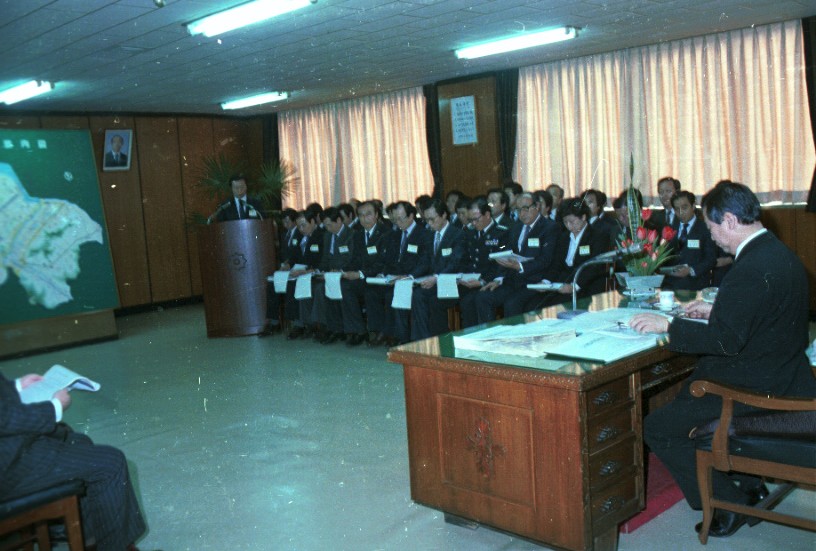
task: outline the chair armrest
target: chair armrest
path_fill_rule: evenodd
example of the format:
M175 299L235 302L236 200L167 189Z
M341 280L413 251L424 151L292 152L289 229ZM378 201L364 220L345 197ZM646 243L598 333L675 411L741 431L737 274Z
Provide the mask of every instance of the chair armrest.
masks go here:
M701 397L708 393L721 396L725 399L731 400L758 408L788 411L816 411L816 399L801 397L775 397L745 390L732 386L699 379L691 384L690 391L696 397Z

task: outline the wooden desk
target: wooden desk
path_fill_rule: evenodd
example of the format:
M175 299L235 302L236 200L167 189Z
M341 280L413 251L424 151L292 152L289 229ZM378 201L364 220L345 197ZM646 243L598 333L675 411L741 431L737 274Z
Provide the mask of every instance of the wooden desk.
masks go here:
M501 529L547 545L572 550L616 550L619 524L644 508L645 498L643 474L642 391L685 376L692 368L695 359L657 348L607 365L563 360L542 369L521 366L534 360L507 356L501 361L457 358L451 334L404 345L390 350L389 359L404 366L411 492L414 501L459 517ZM590 309L625 306L625 300L614 292L593 297ZM520 322L555 316L560 306L504 323ZM541 365L554 360L537 360Z

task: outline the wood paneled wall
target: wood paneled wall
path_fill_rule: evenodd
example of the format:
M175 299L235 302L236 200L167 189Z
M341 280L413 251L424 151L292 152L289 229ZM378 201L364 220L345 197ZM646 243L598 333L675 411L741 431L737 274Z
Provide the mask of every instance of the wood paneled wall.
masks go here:
M244 160L252 167L260 166L263 156L262 120L258 119L235 119L208 117L69 115L47 116L0 116L0 128L89 129L91 133L121 307L137 306L196 296L202 293L195 228L188 223L190 213L210 214L218 203L199 191L195 185L201 172L203 158L223 152L231 160ZM130 171L102 172L105 129L134 129Z
M472 197L486 192L489 188L498 186L501 182L495 82L495 77L489 76L441 84L438 87L440 126L440 138L442 154L442 168L445 191L457 189ZM477 144L453 145L450 99L464 96L474 96L478 139Z

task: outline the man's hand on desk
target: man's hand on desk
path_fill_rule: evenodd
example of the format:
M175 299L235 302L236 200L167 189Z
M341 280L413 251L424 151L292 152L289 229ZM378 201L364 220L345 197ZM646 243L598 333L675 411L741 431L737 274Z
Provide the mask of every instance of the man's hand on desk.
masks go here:
M503 258L495 260L497 263L503 267L517 271L521 271L521 264L515 260L511 260Z
M686 305L684 309L687 317L694 319L709 319L713 304L698 300Z
M458 281L459 285L469 288L477 288L482 287L483 283L481 280L471 279L472 280L462 281Z
M491 281L493 282L488 283L481 288L480 291L492 291L499 287L500 283L501 282L495 281Z
M663 333L668 331L669 327L669 320L665 317L657 314L646 313L633 316L629 322L630 327L640 333Z
M433 288L436 284L437 280L437 276L430 276L421 283L420 282L420 286L425 289L429 289Z

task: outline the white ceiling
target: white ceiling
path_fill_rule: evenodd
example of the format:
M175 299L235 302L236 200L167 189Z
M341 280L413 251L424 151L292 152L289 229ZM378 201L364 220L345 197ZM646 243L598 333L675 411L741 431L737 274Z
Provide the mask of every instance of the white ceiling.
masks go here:
M0 89L34 78L56 82L55 92L1 109L0 114L18 111L125 113L221 113L219 102L269 90L286 90L292 96L287 102L234 112L253 115L363 96L491 71L528 65L814 15L816 4L813 0L569 0L323 0L297 12L213 38L188 36L184 23L244 2L240 0L165 0L166 6L158 9L152 0L0 0ZM564 25L582 28L577 40L467 62L455 59L454 48L522 31Z

